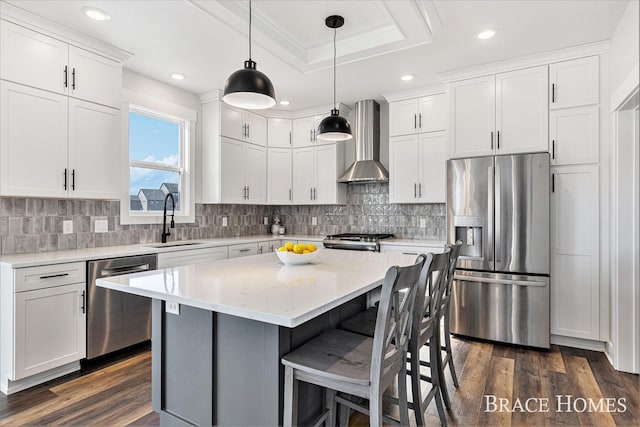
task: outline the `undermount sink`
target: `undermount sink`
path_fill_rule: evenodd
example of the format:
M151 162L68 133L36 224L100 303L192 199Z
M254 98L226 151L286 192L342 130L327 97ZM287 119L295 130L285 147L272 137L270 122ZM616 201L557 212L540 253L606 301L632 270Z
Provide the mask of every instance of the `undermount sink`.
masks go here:
M178 247L183 246L185 246L200 245L204 243L200 242L173 242L171 243L163 243L144 245L145 247L156 248Z

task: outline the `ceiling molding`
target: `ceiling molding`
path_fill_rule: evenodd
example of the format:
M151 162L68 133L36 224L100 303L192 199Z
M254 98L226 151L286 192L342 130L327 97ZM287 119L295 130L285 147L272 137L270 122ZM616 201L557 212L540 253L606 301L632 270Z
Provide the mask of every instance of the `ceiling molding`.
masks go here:
M446 93L446 86L443 84L435 84L394 92L385 94L381 94L387 102L393 102L397 101L410 99L439 94Z
M21 26L27 27L74 46L79 47L97 54L122 63L133 55L132 53L63 26L46 19L26 10L0 0L0 18L10 21Z
M597 42L566 48L529 56L477 66L469 68L439 73L438 76L446 83L510 71L558 62L607 53L609 48L609 40Z

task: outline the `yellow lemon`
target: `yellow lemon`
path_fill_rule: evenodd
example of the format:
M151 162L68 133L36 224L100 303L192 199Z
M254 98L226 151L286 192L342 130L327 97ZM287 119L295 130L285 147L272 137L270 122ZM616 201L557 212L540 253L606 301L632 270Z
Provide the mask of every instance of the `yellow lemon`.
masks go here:
M301 254L303 252L304 248L299 244L298 244L293 247L293 252L299 254Z
M279 248L278 247L278 252L286 252L287 250L288 249L284 246Z
M307 247L304 243L300 243L298 244L302 249L303 250L307 249Z
M309 252L313 252L317 250L316 246L312 243L310 243L307 245L307 249Z
M292 242L288 241L289 242L286 242L284 247L285 247L287 251L292 251L294 247L294 244Z
M310 253L312 252L306 249L301 253L306 254Z

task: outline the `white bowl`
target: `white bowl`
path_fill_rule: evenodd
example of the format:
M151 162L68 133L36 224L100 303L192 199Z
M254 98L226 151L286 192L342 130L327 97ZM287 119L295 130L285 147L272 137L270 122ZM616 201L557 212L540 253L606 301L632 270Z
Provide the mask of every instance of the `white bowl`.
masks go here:
M296 265L309 264L317 255L319 251L317 250L311 253L303 254L298 254L291 252L276 252L277 255L281 262L286 265Z

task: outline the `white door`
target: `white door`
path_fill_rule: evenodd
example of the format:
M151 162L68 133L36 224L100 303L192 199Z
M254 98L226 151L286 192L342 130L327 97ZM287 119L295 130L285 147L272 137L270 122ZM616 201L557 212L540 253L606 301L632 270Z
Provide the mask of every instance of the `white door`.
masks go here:
M65 67L67 70L67 77L70 77L70 71L68 67L68 44L3 20L0 26L0 78L62 94L68 93L65 83Z
M548 152L548 108L547 89L548 85L547 66L541 66L496 75L496 154L504 154L542 152Z
M420 132L425 132L444 131L446 127L447 97L446 93L419 98L419 108L418 125Z
M280 118L269 118L267 126L268 130L268 146L271 147L292 148L292 120Z
M266 203L267 175L267 152L265 147L255 145L246 143L244 149L244 180L247 187L247 202L254 204L262 204Z
M84 358L86 354L86 317L85 282L74 284L17 293L14 294L15 313L14 360L14 371L11 379L15 381Z
M389 136L397 136L417 133L419 127L418 123L419 103L419 99L411 99L407 100L394 102L389 103Z
M67 96L28 87L0 80L0 194L4 196L67 197L65 185L65 173L67 169L68 127L68 100Z
M452 83L449 88L449 102L450 158L459 158L489 155L493 155L496 140L495 129L495 76L488 76Z
M599 200L598 196L599 180L598 165L552 167L551 217L551 334L594 340L599 340Z
M315 160L316 182L314 193L314 203L319 204L335 204L337 201L337 190L339 185L345 186L346 184L337 184L338 175L337 164L338 160L337 155L337 146L335 144L318 146L315 149Z
M246 128L243 119L243 112L230 107L223 102L221 102L220 115L220 121L221 119L220 128L221 137L222 136L239 140L245 140Z
M244 203L246 200L246 186L244 182L243 157L243 152L244 142L234 140L227 138L221 138L221 164L220 168L221 174L220 178L221 198L221 203Z
M599 61L597 56L578 59L551 64L549 70L550 83L549 88L549 108L554 109L572 107L595 104L599 103Z
M73 97L116 108L120 108L122 100L121 98L122 82L122 65L118 62L106 58L88 51L73 46L69 46L69 65L71 72L69 80L69 95Z
M552 110L549 114L550 118L551 162L555 165L561 165L595 163L599 162L599 106L590 106L556 110Z
M246 135L245 140L256 145L265 146L267 145L267 119L260 115L245 110L243 113L244 122L246 127Z
M287 148L268 148L267 187L267 202L270 204L292 204L292 150Z
M312 203L313 187L315 187L316 177L315 172L314 147L293 149L293 178L292 182L293 192L293 204L308 204Z
M120 170L122 161L119 150L121 133L120 124L120 110L80 100L69 98L69 168L71 172L70 190L68 195L78 198L116 199L121 196L120 179Z
M294 119L292 122L292 137L293 147L302 147L309 146L313 145L314 137L315 121L315 117L306 117L304 118Z
M421 134L419 143L421 176L418 189L418 195L421 203L446 203L446 144L444 132L435 133Z
M390 192L389 199L390 203L414 203L417 201L419 176L420 170L419 139L419 135L409 135L405 136L392 137L389 144L390 148L389 158L390 166L389 172L390 176L389 180Z

